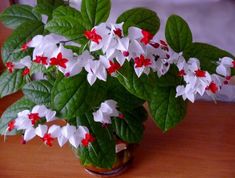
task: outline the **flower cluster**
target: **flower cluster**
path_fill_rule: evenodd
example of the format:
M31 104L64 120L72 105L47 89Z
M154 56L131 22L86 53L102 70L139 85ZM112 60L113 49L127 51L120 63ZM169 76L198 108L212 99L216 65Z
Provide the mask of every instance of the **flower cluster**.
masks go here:
M26 110L23 111L18 113L17 118L8 123L8 126L6 132L10 132L15 129L18 131L20 131L24 132L23 140L22 143L26 143L31 140L36 136L39 136L44 143L49 146L53 146L52 145L53 140L57 138L58 140L59 145L62 147L67 141L76 148L81 144L83 144L83 146L88 146L88 144L94 140L94 139L86 127L82 126L80 126L77 128L68 124L67 125L62 127L57 125L53 125L49 127L44 123L54 121L55 119L56 112L51 110L47 108L43 105L35 105L37 106L33 107L32 111Z
M9 73L13 73L15 69L23 69L22 75L25 76L29 74L30 74L30 69L32 65L31 57L29 56L27 56L25 57L18 62L7 62L6 64L7 70L8 68Z
M44 143L49 146L52 146L52 142L56 139L58 140L58 143L61 147L65 145L68 141L73 147L77 148L81 145L86 147L96 139L89 132L88 128L84 126L80 126L76 127L67 123L65 126L53 125L49 127L45 124L47 123L56 120L55 115L56 117L56 112L49 109L43 105L35 105L32 110L25 110L18 113L17 118L8 123L8 126L6 132L10 132L15 129L15 130L23 132L23 139L22 143L26 143L34 138L34 137L39 136ZM105 100L101 105L97 112L93 113L94 121L103 123L104 124L111 124L111 117L120 117L123 115L116 109L117 105L117 102L113 100Z
M222 87L224 78L216 74L209 74L208 72L201 69L199 60L195 58L191 58L186 62L182 56L181 56L177 62L177 66L179 70L178 76L183 78L186 84L185 86L181 85L176 88L177 94L176 96L182 96L184 100L187 99L194 103L196 94L198 94L202 96L205 92L209 95L212 96L217 93L220 89Z
M171 50L166 42L162 40L159 40L149 32L136 27L130 27L126 36L123 29L123 23L117 24L102 23L90 30L84 31L84 37L88 38L88 42L85 46L89 46L89 50L84 50L80 56L71 50L66 48L66 43L80 47L80 45L67 40L63 37L53 34L45 35L47 36L38 35L24 45L20 50L26 50L29 48L34 48L33 53L33 58L32 62L28 56L18 62L9 62L6 64L9 71L11 73L16 69L20 69L24 68L23 75L29 74L32 63L33 62L43 65L47 68L50 66L54 66L67 77L78 75L83 69L87 72L87 79L90 85L93 85L97 79L106 81L108 75L115 77L126 61L132 61L134 64L133 68L137 76L140 77L144 74L148 75L151 71L156 73L160 77L168 72L172 64L176 65L179 70L178 76L183 78L186 85L179 85L176 90L177 92L176 97L180 96L193 102L197 94L203 95L205 92L212 96L219 91L221 87L229 81L231 77L231 68L235 68L235 61L228 57L221 58L216 71L220 75L214 74L210 74L200 68L200 63L198 59L192 58L187 61L184 58L182 53L176 53ZM100 110L94 113L96 120L105 123L110 123L110 116L102 111L104 105L102 105ZM97 51L103 54L96 56L92 54Z

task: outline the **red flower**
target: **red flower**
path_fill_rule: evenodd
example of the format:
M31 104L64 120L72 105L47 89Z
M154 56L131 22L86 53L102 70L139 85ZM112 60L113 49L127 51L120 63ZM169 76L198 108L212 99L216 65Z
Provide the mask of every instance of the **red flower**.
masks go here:
M114 34L121 38L122 38L122 30L120 28L116 28L118 29L113 30Z
M8 127L7 129L10 133L15 127L15 120L12 120L12 121L8 123Z
M102 37L101 36L97 34L95 29L94 29L90 31L85 31L84 35L85 35L86 38L98 44L99 44L99 43L102 39Z
M7 62L6 64L7 70L8 68L9 73L13 73L14 69L14 64L11 62Z
M83 138L81 142L84 147L88 147L89 143L92 143L95 139L91 134L87 133L86 134L84 140Z
M211 92L215 94L218 90L218 86L213 82L209 83L211 84L205 89L212 91Z
M146 45L152 40L153 36L150 32L143 30L142 29L143 39L142 37L141 42L145 44Z
M27 52L28 46L28 45L30 42L31 41L24 43L21 47L21 51L25 52L26 50Z
M23 70L22 75L24 76L28 75L30 73L30 69L27 67Z
M107 70L110 75L114 73L120 69L121 68L120 64L115 62L109 61L110 66Z
M42 56L44 55L40 56L36 56L36 57L37 58L32 61L39 64L47 65L47 59L49 58Z
M68 59L64 58L63 57L62 53L61 52L57 55L56 59L55 57L50 59L50 65L61 66L59 67L66 68L66 64L68 61Z
M142 54L140 57L136 57L134 63L135 61L135 66L136 68L146 66L144 67L151 65L151 60L147 58L145 58Z
M198 77L206 77L206 72L202 70L198 69L199 70L195 71L195 75Z
M128 57L129 56L129 52L128 51L124 51L123 54L124 57Z
M186 75L185 71L183 69L179 71L177 75L177 76L182 77Z
M232 65L233 63L233 68L235 68L235 60L233 60Z
M34 126L40 119L39 114L39 113L32 113L28 115L28 116Z
M52 138L51 134L45 134L43 138L42 139L45 144L49 146L52 146L52 142L54 141L54 138Z
M125 118L125 115L121 113L120 113L118 117L118 118L123 119Z

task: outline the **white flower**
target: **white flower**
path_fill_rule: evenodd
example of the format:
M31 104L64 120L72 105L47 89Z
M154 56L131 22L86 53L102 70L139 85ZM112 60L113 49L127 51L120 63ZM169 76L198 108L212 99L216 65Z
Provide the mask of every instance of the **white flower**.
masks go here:
M111 124L111 117L118 117L119 115L119 111L117 109L117 102L113 100L106 100L105 102L101 103L101 105L99 109L95 112L93 114L94 119L96 122L100 122L104 124Z
M29 68L31 68L32 62L31 57L29 56L27 56L23 58L18 62L15 62L14 64L14 68L17 69L22 69L26 67Z
M107 79L107 72L105 68L105 67L101 61L96 60L92 60L85 66L85 70L88 72L87 79L90 85L93 85L97 79L97 78L101 80L106 81Z
M90 40L91 41L90 44L90 50L91 52L99 50L103 48L104 46L104 42L101 40L106 39L108 38L108 34L109 32L107 28L106 27L106 23L101 23L101 24L95 27L90 31L86 31L85 34L86 38Z
M37 128L35 130L35 134L40 137L43 138L43 136L47 133L48 127L45 125L43 125L39 124Z
M74 76L78 74L82 71L83 67L84 67L90 62L88 61L92 61L94 58L88 51L84 51L81 55L77 57L72 60L71 60L67 63L67 67L65 71L64 72L67 77L69 76L71 76L69 77Z
M231 76L231 68L235 68L235 60L231 59L233 58L227 57L223 57L225 58L219 59L219 64L217 68L216 67L216 72L221 75L226 77Z
M30 128L30 129L25 130L24 137L24 141L28 142L28 141L32 139L36 136L35 129L34 128Z
M50 59L54 51L58 48L57 45L60 41L64 41L67 39L63 37L58 35L52 34L50 34L45 36L39 35L35 36L28 44L29 47L34 48L33 55L33 60L35 60L37 56L43 56L47 58L47 63L49 63L49 59Z

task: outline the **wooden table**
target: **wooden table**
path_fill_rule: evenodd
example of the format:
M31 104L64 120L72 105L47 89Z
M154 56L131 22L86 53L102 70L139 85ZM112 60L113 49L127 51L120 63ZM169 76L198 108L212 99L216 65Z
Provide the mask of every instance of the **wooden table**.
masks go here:
M120 178L235 178L235 134L235 104L228 104L222 103L216 104L205 102L198 102L195 104L189 104L188 113L184 121L168 133L164 134L156 127L150 118L147 122L144 138L140 145L137 149L134 161L130 168ZM25 145L20 144L20 136L9 137L5 144L2 137L0 137L0 178L85 178L92 177L85 172L79 162L74 156L68 144L62 149L56 144L51 148L46 147L42 142L36 139ZM2 112L20 93L13 97L9 97L0 101L0 111Z

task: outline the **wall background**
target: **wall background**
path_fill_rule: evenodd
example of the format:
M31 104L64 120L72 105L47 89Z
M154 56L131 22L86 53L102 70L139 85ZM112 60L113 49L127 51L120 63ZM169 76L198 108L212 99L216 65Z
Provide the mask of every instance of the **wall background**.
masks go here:
M209 43L231 52L235 55L235 0L113 0L111 15L109 21L115 22L116 18L124 11L131 8L140 6L149 8L157 12L161 20L161 26L159 34L160 38L164 38L164 27L168 16L172 14L177 14L183 17L189 24L193 33L194 41L197 41ZM235 86L229 86L224 88L224 90L219 93L217 98L218 100L235 101ZM72 6L79 9L80 4L80 0L70 0ZM37 0L19 0L20 3L29 4L34 5Z

